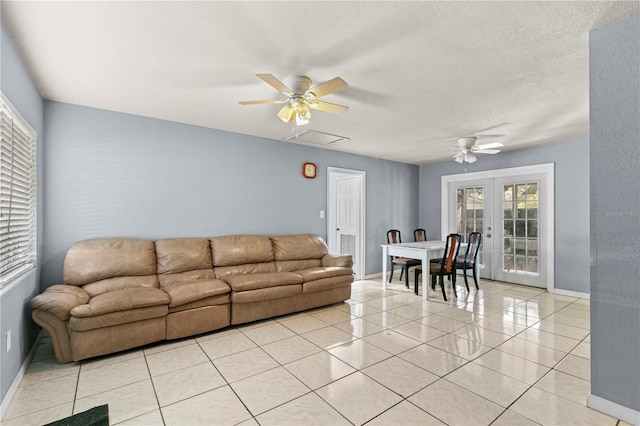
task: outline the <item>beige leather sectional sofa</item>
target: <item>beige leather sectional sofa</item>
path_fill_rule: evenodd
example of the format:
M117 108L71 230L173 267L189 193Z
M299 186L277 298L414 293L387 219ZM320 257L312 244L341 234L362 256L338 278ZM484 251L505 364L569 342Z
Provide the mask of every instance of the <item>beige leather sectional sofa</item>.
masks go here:
M309 234L272 237L252 235L232 235L206 239L188 238L156 240L122 239L100 239L77 242L69 249L64 262L64 284L53 285L31 300L33 320L49 332L58 362L65 363L111 353L167 339L175 339L207 332L229 326L341 302L350 297L353 277L351 256L330 255L322 238Z

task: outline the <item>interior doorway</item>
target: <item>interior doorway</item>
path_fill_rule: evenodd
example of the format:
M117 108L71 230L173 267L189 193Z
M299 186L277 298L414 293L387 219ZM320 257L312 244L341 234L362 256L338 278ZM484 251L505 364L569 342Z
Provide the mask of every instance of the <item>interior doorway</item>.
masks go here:
M351 254L354 264L353 268L356 279L363 279L365 274L365 258L364 254L365 236L365 171L327 167L327 192L328 200L327 241L330 252L336 254Z

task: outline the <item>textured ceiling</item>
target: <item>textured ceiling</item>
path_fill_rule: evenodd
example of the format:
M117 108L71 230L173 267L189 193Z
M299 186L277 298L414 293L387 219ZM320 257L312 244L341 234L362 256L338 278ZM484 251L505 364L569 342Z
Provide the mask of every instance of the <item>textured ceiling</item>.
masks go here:
M238 105L239 100L280 99L284 97L254 75L267 72L281 79L291 75L307 75L317 84L340 75L351 87L321 99L351 107L343 116L314 111L309 128L351 138L328 147L336 150L414 164L451 159L457 137L486 134L478 143L502 142L505 150L588 137L589 119L588 31L640 10L640 2L525 2L455 2L443 1L415 2L198 2L178 1L106 2L2 1L1 16L44 99L146 116L279 140L291 135L294 125L277 120L278 105Z

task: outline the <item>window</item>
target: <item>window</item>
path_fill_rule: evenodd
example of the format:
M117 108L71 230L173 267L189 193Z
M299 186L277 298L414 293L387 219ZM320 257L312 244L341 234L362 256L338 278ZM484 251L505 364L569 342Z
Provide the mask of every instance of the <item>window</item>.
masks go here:
M0 102L0 288L13 280L18 276L35 265L36 255L36 186L35 133L25 122L11 105L3 96Z

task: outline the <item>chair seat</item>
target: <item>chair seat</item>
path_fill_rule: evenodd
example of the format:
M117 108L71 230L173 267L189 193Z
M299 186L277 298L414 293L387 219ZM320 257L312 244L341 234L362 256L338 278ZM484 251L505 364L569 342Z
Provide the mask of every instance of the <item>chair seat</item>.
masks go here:
M396 258L392 260L393 263L403 265L409 265L411 266L415 265L419 265L421 264L421 260L417 259L405 258Z
M433 274L438 274L442 271L441 270L442 267L440 263L431 263L430 266L430 273ZM451 269L450 267L448 271L445 267L444 272L444 274L449 274L451 273Z

